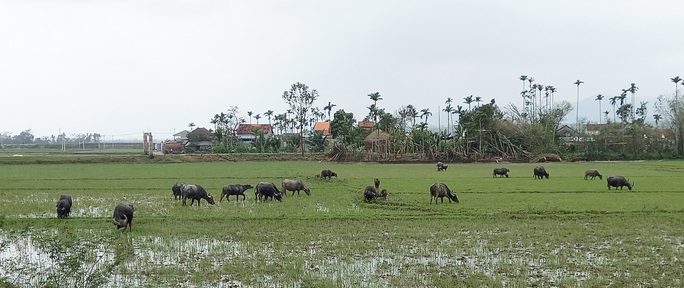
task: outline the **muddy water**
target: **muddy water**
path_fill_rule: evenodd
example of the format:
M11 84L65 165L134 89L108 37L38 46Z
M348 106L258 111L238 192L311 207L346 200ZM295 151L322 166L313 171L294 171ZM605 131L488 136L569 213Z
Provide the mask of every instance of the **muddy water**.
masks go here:
M580 283L594 277L607 277L591 273L591 267L612 267L619 259L609 259L603 251L617 244L608 241L586 247L577 244L561 243L555 246L548 244L542 247L526 246L521 243L510 243L503 248L483 240L461 240L461 244L449 239L429 241L418 243L371 243L373 248L364 252L342 255L327 250L324 241L312 241L297 251L282 251L276 243L243 243L229 239L221 240L200 238L185 240L173 238L149 237L142 236L126 238L127 244L129 251L119 251L103 245L95 245L95 253L99 259L97 265L112 263L116 257L123 257L122 263L109 278L109 287L127 287L151 285L165 281L199 287L250 287L236 280L236 276L221 270L225 263L255 263L262 261L267 264L284 263L288 269L293 269L311 277L325 279L346 287L384 287L396 285L396 279L408 279L429 286L435 273L464 274L459 276L480 274L506 285L518 283L520 270L525 270L528 278L524 283L545 286L556 286L562 280L573 279ZM35 286L46 280L42 276L48 274L55 263L31 237L16 238L0 231L0 273L13 283L22 286ZM279 273L262 272L262 276L250 280L254 286L277 286L298 287L302 284L292 280L282 279ZM207 283L193 283L191 273L207 272L222 274ZM683 249L682 240L671 240L673 249ZM163 270L178 271L178 275L157 275ZM27 269L34 274L17 273ZM91 267L95 263L83 263L84 267ZM292 259L303 259L300 263Z

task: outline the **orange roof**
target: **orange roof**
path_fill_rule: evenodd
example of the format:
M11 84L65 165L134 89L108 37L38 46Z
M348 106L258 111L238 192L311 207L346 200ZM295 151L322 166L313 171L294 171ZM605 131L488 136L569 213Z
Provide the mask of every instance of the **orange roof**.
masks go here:
M320 131L322 131L322 135L325 136L329 136L330 134L330 122L316 122L314 125L314 126L313 130Z

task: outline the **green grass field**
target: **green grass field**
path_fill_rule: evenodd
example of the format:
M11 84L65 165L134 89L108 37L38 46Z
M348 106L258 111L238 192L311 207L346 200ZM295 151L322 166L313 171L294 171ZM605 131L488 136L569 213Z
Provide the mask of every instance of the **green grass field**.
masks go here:
M537 180L532 177L533 164L450 164L447 171L438 172L433 164L399 164L303 162L226 162L159 164L53 164L0 166L0 256L1 266L29 272L22 276L0 268L7 283L23 286L27 283L64 287L57 281L67 281L80 288L93 279L87 277L106 270L105 286L116 287L144 286L281 287L463 287L596 286L681 286L684 275L684 179L684 161L652 162L568 163L545 163L550 179ZM278 184L284 178L304 180L312 193L284 197L283 201L255 202L253 189L247 192L247 201L218 201L223 184L253 184L264 180ZM214 196L218 204L184 207L172 197L171 187L177 181L201 185ZM113 207L121 201L131 202L136 208L132 232L117 232L111 222ZM445 182L458 196L461 203L430 203L429 186L435 182ZM389 192L387 199L366 203L361 192L377 177ZM56 219L55 203L60 194L69 194L75 199L70 219ZM607 190L605 178L610 175L624 175L635 183L634 190ZM583 180L584 169L597 168L604 176L604 180ZM510 178L492 178L493 167L511 168ZM324 169L332 169L340 176L329 181L314 176ZM47 254L60 268L41 268ZM63 275L75 270L91 271L80 277ZM77 256L64 247L83 252ZM81 265L67 263L75 258Z

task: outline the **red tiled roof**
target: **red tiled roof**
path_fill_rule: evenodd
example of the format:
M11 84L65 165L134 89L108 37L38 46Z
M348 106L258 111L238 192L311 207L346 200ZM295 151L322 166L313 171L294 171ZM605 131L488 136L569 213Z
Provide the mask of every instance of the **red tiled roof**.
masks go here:
M367 128L373 128L375 124L373 121L361 121L357 123L358 127Z
M237 131L238 134L252 134L253 129L255 128L264 132L264 134L270 134L271 132L271 125L269 124L239 124Z

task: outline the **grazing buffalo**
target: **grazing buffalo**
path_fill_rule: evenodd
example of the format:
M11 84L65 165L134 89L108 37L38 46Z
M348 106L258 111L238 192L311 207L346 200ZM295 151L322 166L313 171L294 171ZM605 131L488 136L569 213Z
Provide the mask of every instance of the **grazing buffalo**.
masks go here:
M302 181L298 180L283 179L281 183L282 187L282 190L285 195L287 194L287 191L293 191L292 196L296 191L299 196L300 191L303 190L306 194L310 196L310 190L304 185Z
M205 189L199 185L189 185L185 184L181 189L182 193L182 205L186 207L186 199L192 199L190 206L194 205L195 199L198 203L199 207L201 203L201 199L205 199L208 203L214 205L215 203L213 196L207 193Z
M186 184L182 182L177 182L172 186L172 190L174 197L175 200L179 200L182 199L182 193L181 188Z
M133 218L134 208L130 203L121 203L115 207L113 215L113 224L117 226L117 230L122 228L125 230L127 225L130 232L132 228L132 222Z
M449 165L444 165L442 162L438 162L437 165L437 169L438 171L447 170L448 166Z
M374 181L374 186L376 190L379 189L380 184L380 180L377 178L375 178Z
M246 198L244 193L245 191L253 188L253 186L249 184L243 184L245 185L238 184L234 184L236 185L225 185L222 190L222 194L220 198L220 203L224 197L229 201L229 196L234 195L236 196L236 200L239 200L239 196L242 195L243 197L243 202Z
M543 179L544 176L547 179L549 179L549 174L545 169L543 166L538 166L533 169L534 173L533 177L536 179Z
M379 192L381 193L378 193L378 197L385 199L386 199L386 198L388 194L387 189L383 189Z
M511 171L507 168L495 168L493 171L493 177L497 176L498 174L500 177L504 177L504 175L507 179L509 177L508 172Z
M632 190L634 183L630 183L629 180L622 176L611 176L607 178L607 186L610 191L610 187L615 187L616 191L619 186L622 191L624 185L625 186L630 190Z
M596 177L600 177L598 178L602 180L602 176L599 172L599 171L594 169L590 169L585 171L584 179L587 180L590 176L592 180Z
M332 176L336 177L339 176L336 173L328 169L326 169L321 171L320 176L322 178L330 180Z
M449 202L453 201L457 203L459 203L459 201L456 195L450 190L446 184L442 183L433 183L430 188L431 198L430 205L432 202L433 197L435 201L436 204L438 196L440 198L442 203L443 203L443 198L446 197L449 199Z
M65 218L69 216L72 204L72 197L69 195L61 195L56 205L57 209L56 210L58 219L59 218Z
M259 200L268 200L269 197L275 199L279 201L282 201L282 195L275 184L270 182L261 182L256 185L255 194L255 201L258 197Z
M367 186L364 191L364 197L365 201L369 202L375 199L378 195L376 188L372 186Z

